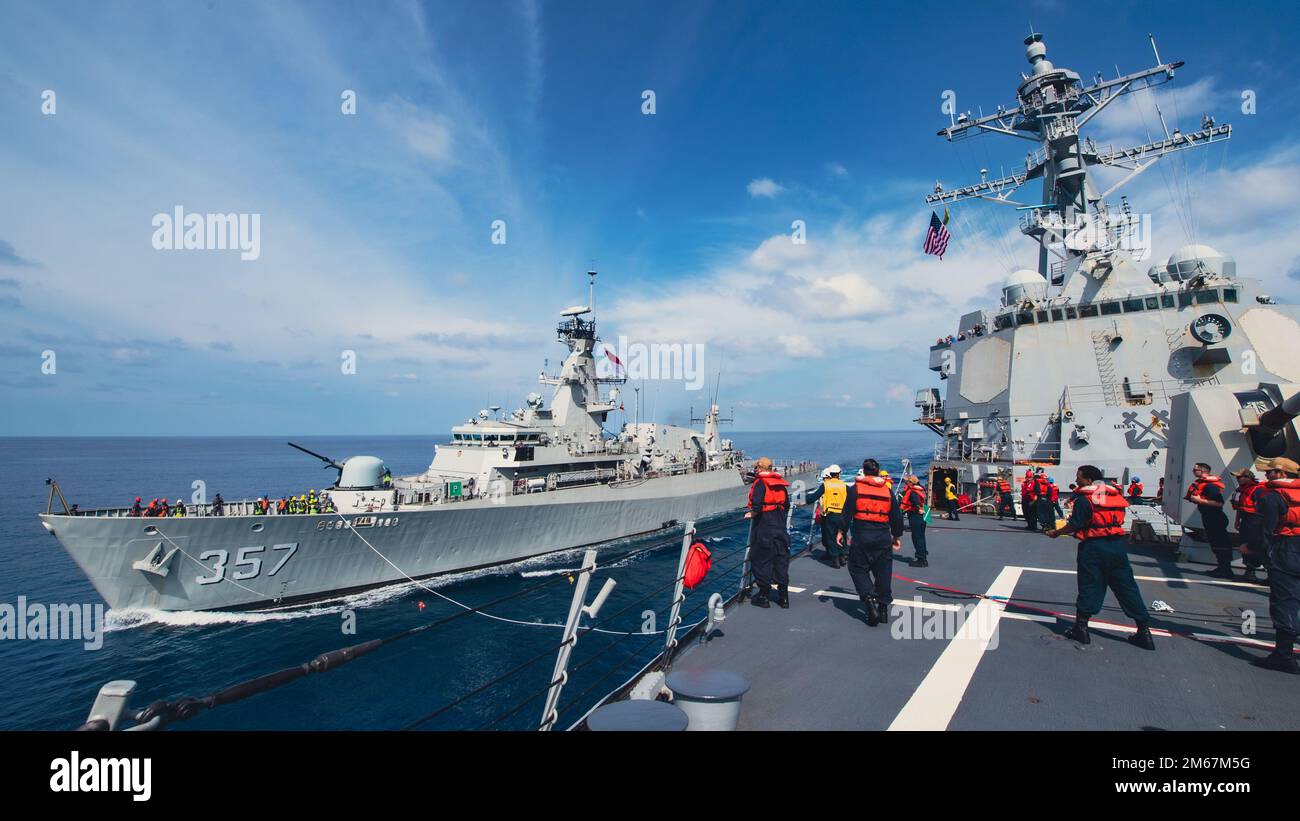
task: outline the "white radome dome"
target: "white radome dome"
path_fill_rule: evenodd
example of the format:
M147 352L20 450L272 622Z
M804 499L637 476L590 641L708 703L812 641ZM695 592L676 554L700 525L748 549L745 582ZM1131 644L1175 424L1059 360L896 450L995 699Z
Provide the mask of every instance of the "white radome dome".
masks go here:
M1232 256L1222 253L1210 246L1202 244L1189 244L1179 248L1170 255L1166 264L1166 270L1172 279L1185 280L1202 273L1208 273L1226 277L1236 277L1236 262Z
M1046 285L1046 279L1036 271L1028 269L1017 269L1008 274L1003 284L1004 288L1016 286L1020 286L1038 284Z
M1048 283L1045 277L1033 270L1025 269L1019 269L1011 272L1004 281L1002 288L1004 304L1009 306L1019 303L1025 299L1040 300L1046 298Z

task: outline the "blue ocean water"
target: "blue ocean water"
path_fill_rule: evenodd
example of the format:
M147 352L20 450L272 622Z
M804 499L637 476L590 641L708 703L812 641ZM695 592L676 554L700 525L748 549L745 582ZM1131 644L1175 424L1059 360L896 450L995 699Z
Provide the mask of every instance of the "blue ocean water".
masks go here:
M394 729L404 727L510 672L512 676L420 725L425 728L535 728L542 711L541 692L551 677L559 631L571 600L570 572L581 564L581 551L571 551L500 568L393 586L336 601L267 613L110 614L102 648L87 651L80 641L0 640L0 729L69 729L81 725L102 683L129 678L140 684L133 705L186 696L201 697L243 680L306 662L321 653L393 634L463 612L426 588L473 607L532 590L486 610L497 617L538 624L519 625L472 614L388 646L348 665L200 715L178 726L189 729ZM85 508L127 505L135 496L189 499L195 480L229 500L298 493L327 484L334 473L273 437L223 438L0 438L0 603L80 604L102 600L35 515L47 507L47 476L58 479L69 502ZM670 534L622 542L602 550L589 599L608 576L619 583L600 615L601 628L634 634L586 633L575 649L561 704L559 727L576 721L597 699L638 671L661 648L664 636L640 634L652 609L657 629L665 627L681 537ZM869 455L894 472L905 457L920 471L928 464L933 436L924 430L890 432L734 433L732 439L751 456L838 462L848 470ZM702 524L716 567L705 584L688 594L683 614L686 625L701 619L710 592L735 589L747 528L737 514ZM304 437L299 444L336 458L365 453L382 456L398 474L417 472L428 465L439 437ZM811 527L808 508L795 513L793 549L800 548ZM355 635L342 632L348 612L355 618Z

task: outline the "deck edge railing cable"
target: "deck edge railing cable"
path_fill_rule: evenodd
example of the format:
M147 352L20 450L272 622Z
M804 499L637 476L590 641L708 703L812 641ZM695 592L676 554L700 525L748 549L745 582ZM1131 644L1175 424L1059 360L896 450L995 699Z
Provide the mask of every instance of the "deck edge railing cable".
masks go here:
M155 718L162 719L158 727L174 721L186 720L207 709L241 700L278 687L313 673L327 672L387 645L443 626L480 611L531 594L563 580L556 578L523 589L475 607L387 636L319 654L307 662L240 682L203 697L188 697L156 701L136 712L133 718L140 723L146 723ZM97 729L96 722L89 722L80 729Z
M408 580L462 608L461 612L384 637L363 642L317 655L307 662L242 681L202 697L186 697L156 701L130 715L143 728L158 729L171 723L187 720L213 708L245 699L285 685L311 674L330 671L395 642L436 629L470 615L492 616L486 609L529 595L571 578L571 574L564 574L477 606L465 605L406 576ZM574 642L577 636L597 631L626 638L642 634L648 638L597 680L597 685L625 665L627 660L640 654L650 642L672 627L657 631L612 631L600 627L682 581L679 574L669 582L644 594L619 610L578 629L573 640L559 642L484 684L406 725L403 729L413 729L449 711ZM727 517L683 533L684 538L695 539L729 529L743 521ZM678 542L680 537L662 540L611 558L613 562L622 562ZM574 668L574 673L585 668L624 642L614 639ZM524 702L489 723L490 727L511 716L558 682L552 681ZM103 719L89 721L78 729L87 730L109 729ZM494 616L501 621L531 626L564 627L544 622L525 622ZM743 581L746 559L717 575L723 578L740 567ZM645 665L649 668L666 654L675 655L676 643ZM593 684L561 708L567 709L593 689ZM748 545L723 554L719 559L725 559L750 549ZM703 619L682 629L683 638L703 623ZM738 592L727 600L728 605L738 597ZM679 616L678 624L686 620Z

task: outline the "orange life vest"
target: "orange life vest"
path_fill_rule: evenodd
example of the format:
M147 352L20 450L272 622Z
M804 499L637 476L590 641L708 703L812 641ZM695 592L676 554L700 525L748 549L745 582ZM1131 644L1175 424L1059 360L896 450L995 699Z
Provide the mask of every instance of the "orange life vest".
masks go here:
M776 471L765 471L756 474L755 481L750 489L749 498L749 504L751 511L756 507L755 490L761 487L763 488L761 499L761 512L769 512L784 508L787 504L788 498L788 484Z
M1124 526L1125 509L1130 505L1117 488L1104 484L1084 486L1075 490L1076 496L1085 498L1091 503L1091 517L1087 527L1074 533L1077 539L1083 540L1121 535L1125 533Z
M925 494L923 486L917 485L911 485L903 493L900 502L900 507L903 512L914 512L919 513L924 510L925 502Z
M1050 484L1045 476L1037 476L1034 482L1035 494L1037 498L1041 498L1045 497L1050 498L1051 488Z
M1209 486L1214 486L1218 488L1222 491L1225 487L1224 483L1218 476L1206 475L1192 482L1184 498L1189 501L1192 495L1196 495L1203 496L1205 489Z
M1136 481L1132 481L1128 489L1128 496L1141 496L1144 491L1144 487L1142 483Z
M1288 537L1300 536L1300 479L1292 478L1271 480L1268 483L1268 487L1281 495L1287 503L1286 515L1280 518L1273 535Z
M1009 493L1011 490L1011 485L1005 480L999 479L996 486L999 493Z
M684 570L683 583L687 589L693 589L701 583L707 575L712 566L711 553L702 542L694 542L690 546Z
M856 494L854 520L881 523L889 523L892 497L884 479L878 476L864 476L856 478L855 489Z
M1257 481L1250 481L1245 483L1239 482L1230 500L1233 508L1244 514L1257 514L1256 496L1265 486Z

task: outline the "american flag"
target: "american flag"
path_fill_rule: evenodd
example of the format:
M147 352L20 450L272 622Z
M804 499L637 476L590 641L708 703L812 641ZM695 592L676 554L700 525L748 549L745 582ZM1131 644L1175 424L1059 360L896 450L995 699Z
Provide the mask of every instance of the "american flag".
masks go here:
M949 232L946 227L949 217L947 209L945 209L945 214L942 222L933 210L932 215L924 246L924 253L936 255L941 259L946 251L950 236Z

